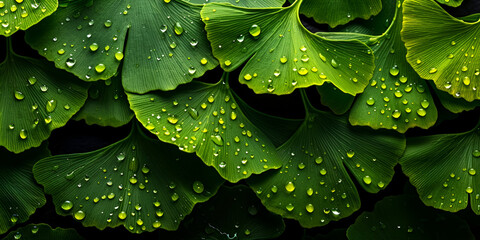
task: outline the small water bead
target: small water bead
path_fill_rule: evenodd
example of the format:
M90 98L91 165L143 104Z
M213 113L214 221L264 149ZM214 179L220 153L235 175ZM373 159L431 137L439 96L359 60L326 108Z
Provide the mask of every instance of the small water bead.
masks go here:
M468 67L466 66L462 66L461 71L464 72L468 71Z
M179 195L177 193L173 193L171 196L171 200L175 202L179 199Z
M65 63L68 68L72 68L76 63L76 60L70 57L70 58L67 59Z
M372 106L375 104L375 100L374 99L370 97L367 101L366 100L367 105Z
M331 63L332 67L334 68L338 68L339 65L338 64L335 60L335 59L332 58Z
M226 167L226 162L223 161L219 163L219 167L223 169L224 168Z
M394 96L395 94L395 97L399 98L403 96L403 94L400 90L396 90L398 91L395 91Z
M98 73L102 73L106 68L107 67L103 64L102 63L98 64L95 68L96 72Z
M224 63L226 67L227 65L227 67L231 65L233 63L229 60L226 60Z
M404 76L403 76L399 78L400 82L402 83L406 83L408 80L408 78Z
M246 74L245 76L244 74L244 79L248 81L250 81L252 79L252 75L248 74Z
M313 190L312 188L308 188L307 190L307 194L308 196L312 196L314 191Z
M115 58L117 61L121 61L124 57L124 56L123 52L116 52L115 54Z
M202 65L206 65L208 62L209 61L205 58L202 58L200 61L200 62Z
M18 214L13 214L10 219L10 220L12 223L16 223L18 220Z
M295 190L295 186L292 182L288 182L285 186L285 189L289 192L293 192Z
M422 117L426 116L426 110L422 108L421 108L417 110L417 114Z
M31 230L32 234L36 234L37 233L39 229L38 226L33 226Z
M167 120L169 123L175 125L178 121L178 119L172 116L170 117L168 117Z
M125 211L120 211L122 212L118 213L118 217L121 221L122 220L126 219L127 215Z
M195 181L193 184L193 189L196 193L200 194L204 191L204 187L203 183L199 181Z
M389 71L392 76L397 76L399 73L399 69L396 67L394 67L389 70L391 71Z
M174 42L170 43L169 45L171 49L175 49L177 46L178 45Z
M372 183L372 181L371 177L367 175L368 176L364 176L363 179L364 183L368 185Z
M385 182L384 184L381 180L380 182L378 182L377 186L380 188L384 188L385 184Z
M465 76L463 80L463 84L467 86L469 86L471 82L470 78L467 76Z
M48 101L46 105L46 108L47 112L51 113L51 112L55 111L57 105L57 101L53 99L52 99Z
M350 151L347 151L347 157L349 158L353 158L355 154L356 153L352 150L348 150Z
M72 209L73 208L73 204L72 202L67 200L68 201L63 202L61 206L61 207L64 211L68 211Z
M14 97L18 100L20 101L24 99L25 97L25 96L22 92L18 91L15 91L14 93Z
M307 204L306 207L307 212L312 213L314 210L314 206L311 204Z
M66 52L65 51L64 49L59 49L57 52L57 54L62 55Z
M244 233L244 234L248 236L248 235L252 234L251 233L249 229L246 229Z
M110 28L112 25L112 21L111 20L107 20L104 22L104 26L108 28Z
M476 175L476 170L474 168L470 168L468 171L468 173L472 176Z
M285 64L288 60L286 56L282 56L284 57L280 58L280 62L283 64Z
M20 232L16 232L14 235L14 239L19 240L17 239L21 239L22 235Z
M85 218L85 214L82 210L78 210L80 211L75 212L74 217L76 220L80 220L79 221L84 219Z
M298 74L302 75L303 76L307 75L308 74L308 70L305 68L303 67L298 70Z
M398 110L394 110L393 114L392 112L392 117L396 119L397 119L401 116L401 112Z
M212 134L211 139L215 144L219 146L223 146L224 144L223 138L219 135L213 135Z
M250 35L254 37L254 38L258 38L258 37L261 33L261 28L257 24L253 24L250 28L249 31Z
M479 158L480 158L480 150L476 149L478 150L474 150L472 154L474 156L472 157Z
M34 85L37 81L36 77L33 76L29 78L28 81L30 85Z
M94 52L98 50L99 46L97 43L92 43L89 47L92 52Z
M469 194L473 193L473 188L471 187L467 187L466 190L467 193Z
M20 134L19 135L22 140L25 140L27 137L27 131L25 129L21 129L20 132Z
M174 31L176 35L181 35L184 31L184 30L181 24L179 23L181 22L176 22L174 26Z
M155 221L154 221L152 225L154 228L158 228L161 227L161 223L157 220Z
M437 69L435 68L431 68L429 71L430 74L433 74L437 72Z
M321 175L325 176L327 173L326 169L322 168L324 169L322 169L319 171Z
M421 102L421 106L425 109L427 109L428 108L430 104L428 100L424 99L426 100L424 100Z
M454 55L452 54L450 54L446 57L449 59L453 59L454 57Z
M289 203L286 207L287 211L291 212L292 211L294 210L294 207L292 203Z

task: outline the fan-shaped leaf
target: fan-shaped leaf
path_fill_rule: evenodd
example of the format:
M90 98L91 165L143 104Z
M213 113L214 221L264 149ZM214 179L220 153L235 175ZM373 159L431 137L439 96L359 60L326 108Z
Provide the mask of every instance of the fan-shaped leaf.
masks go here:
M79 110L84 103L87 97L88 84L84 83L73 76L63 71L57 69L52 65L44 61L20 56L14 53L10 47L7 51L8 53L4 62L0 64L0 100L1 104L0 115L0 125L3 130L0 133L0 145L5 147L10 151L18 153L32 147L36 147L40 146L41 142L48 138L52 130L64 126L69 119Z
M441 103L445 108L451 112L455 113L459 113L465 111L469 111L475 109L475 108L480 106L480 100L475 100L471 102L469 102L462 98L456 98L443 91L436 89L435 93L436 92L439 99Z
M241 240L248 239L272 239L281 235L284 230L285 226L281 217L270 212L262 205L251 189L242 185L238 185L231 188L227 187L222 187L216 195L206 203L199 205L192 214L192 221L184 223L180 239L212 239L210 240L235 239Z
M58 6L58 0L45 0L41 1L31 0L0 0L0 22L1 26L0 31L0 35L7 36L7 37L13 34L19 30L25 30L41 21L44 18L50 15L55 12Z
M202 76L206 71L212 69L218 64L211 54L211 50L204 32L204 27L199 14L202 5L194 5L180 0L162 1L151 0L138 2L106 0L102 1L78 0L70 3L68 7L59 9L55 14L27 32L27 41L37 50L48 59L55 62L56 66L71 72L87 81L94 81L100 79L108 79L116 73L121 60L125 57L122 72L123 87L129 91L142 93L157 89L168 90L174 89L180 84L189 82L194 78Z
M445 91L457 97L461 97L471 102L476 99L480 99L480 63L480 54L476 54L480 47L480 43L476 40L480 33L480 22L468 23L453 17L444 10L433 0L405 0L404 9L404 24L402 32L402 37L407 49L407 60L421 77L426 79L430 79L434 81L438 89Z
M437 2L453 7L457 7L461 5L463 1L464 0L437 0Z
M410 178L410 182L416 187L421 199L426 205L448 211L455 212L466 208L470 198L470 204L472 209L477 215L480 214L480 183L476 171L480 169L480 122L479 125L469 132L458 134L446 134L420 137L409 139L406 151L400 162L404 173Z
M425 207L416 197L408 195L401 195L385 198L377 203L373 212L364 212L359 216L354 224L348 228L347 235L350 240L373 239L396 239L400 240L407 239L474 239L473 235L465 221L457 216L449 214L440 214L430 208Z
M89 97L84 105L77 114L75 118L77 120L83 119L88 125L96 124L102 126L107 126L118 127L127 124L132 119L134 114L130 109L127 97L122 86L120 75L119 75L107 80L93 83L89 90Z
M7 235L3 240L16 240L21 239L48 240L57 239L68 240L82 240L83 238L73 229L66 229L58 228L52 229L49 225L45 224L29 224L14 231Z
M300 0L286 8L242 8L223 3L214 3L206 5L201 12L202 19L206 24L207 36L212 45L214 55L218 58L222 67L226 71L232 71L241 66L246 60L250 59L240 74L240 82L246 84L257 93L289 94L296 88L303 88L313 85L321 85L326 81L331 82L341 90L353 95L362 92L371 77L374 66L373 57L369 52L369 48L356 40L344 41L324 39L309 32L304 28L299 20L299 8L302 1Z
M188 152L195 152L208 166L212 166L228 181L235 182L248 177L252 174L258 174L270 169L280 168L281 164L276 154L275 148L267 136L247 119L237 104L226 81L229 81L226 73L218 84L207 84L196 82L180 87L176 91L162 92L156 92L140 95L127 93L131 106L138 119L148 130L157 135L160 140L177 145L182 150Z
M31 170L36 160L50 155L45 143L41 147L29 150L20 154L14 154L0 147L0 158L2 161L2 168L0 168L0 199L0 234L6 233L8 229L18 223L24 222L34 213L36 209L44 205L46 201L44 194L40 186L36 183Z
M196 203L208 200L217 190L223 182L213 170L208 168L195 156L178 151L175 147L150 139L143 134L138 126L134 124L133 129L128 137L114 144L92 152L86 153L63 155L42 159L34 167L34 174L37 181L45 187L45 192L52 195L57 213L61 215L71 215L85 226L94 226L100 229L124 225L129 231L139 233L145 231L152 231L157 228L163 228L169 230L176 230L180 222L190 212Z
M206 4L214 2L224 2L232 4L237 6L244 7L254 8L255 7L281 7L285 2L285 0L188 0L188 2L196 4Z
M360 96L356 100L352 108L349 120L352 125L370 126L375 129L383 128L396 130L402 133L406 132L410 128L417 126L426 129L434 125L438 116L437 110L427 84L411 67L406 60L406 50L404 44L401 39L400 33L402 26L402 12L401 3L399 0L397 7L395 16L389 29L382 36L375 36L352 33L344 33L324 34L333 38L354 39L358 39L370 45L374 53L376 60L376 69L370 84Z
M308 17L313 17L314 20L319 23L326 23L333 27L345 24L357 18L367 19L374 15L377 15L382 9L382 4L381 0L363 0L365 1L351 0L330 1L326 0L304 0L300 9L300 12Z
M347 171L348 170L366 191L374 193L379 191L387 186L394 174L393 168L402 154L405 146L405 141L402 136L383 132L376 132L367 128L350 127L344 116L337 116L314 109L310 104L306 103L307 114L304 122L293 136L278 149L283 162L283 168L247 180L264 204L270 211L280 214L284 217L298 220L302 226L309 227L322 226L333 220L338 220L350 215L360 207L360 200L354 184Z

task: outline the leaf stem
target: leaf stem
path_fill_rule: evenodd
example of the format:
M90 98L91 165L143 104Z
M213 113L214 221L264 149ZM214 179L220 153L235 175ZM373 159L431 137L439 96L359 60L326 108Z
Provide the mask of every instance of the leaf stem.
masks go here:
M303 104L304 104L306 119L310 113L311 112L316 108L311 104L311 103L308 98L308 96L305 90L306 89L299 89L301 94Z

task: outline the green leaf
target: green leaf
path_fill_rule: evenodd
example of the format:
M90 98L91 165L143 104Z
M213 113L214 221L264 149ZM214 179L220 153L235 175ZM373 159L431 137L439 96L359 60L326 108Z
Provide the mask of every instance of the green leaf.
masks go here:
M463 0L437 0L438 3L439 1L439 3L447 5L447 6L456 7L460 6L462 4Z
M237 6L244 7L252 8L257 7L281 7L285 2L285 0L188 0L188 2L196 4L204 4L216 2L224 2L232 4Z
M326 36L330 35L333 38L354 39L358 39L370 45L374 53L376 60L376 69L368 87L365 90L356 100L351 110L349 120L352 125L370 126L375 129L385 128L386 129L393 129L402 133L406 132L409 128L418 127L426 129L434 125L437 119L438 115L437 109L427 84L425 80L421 79L408 63L406 59L406 50L404 44L401 39L400 33L402 28L402 12L401 3L399 2L391 25L385 33L379 36L366 35L353 33L345 33L323 34Z
M0 112L9 114L0 114L0 125L3 130L0 133L0 145L5 147L10 151L17 153L21 152L32 147L38 147L42 142L48 138L52 130L64 126L67 122L81 107L84 103L87 97L88 84L79 80L72 75L57 69L52 65L45 61L20 56L14 53L10 45L4 62L0 63L0 96L1 107Z
M20 154L15 154L10 152L3 148L0 148L0 159L2 159L2 167L0 170L0 199L0 235L6 232L12 227L16 224L27 221L30 215L34 213L36 209L41 207L47 202L41 187L36 183L32 173L32 167L36 160L50 155L45 143L41 147L29 150Z
M404 151L405 145L405 138L398 134L390 134L380 131L374 131L368 128L353 127L349 125L345 116L336 116L332 114L316 110L306 101L307 114L304 122L293 136L278 149L283 162L282 169L269 172L247 180L250 186L254 189L264 205L271 211L284 217L298 220L303 227L309 228L326 225L331 221L347 217L360 208L360 198L349 173L357 180L358 184L368 192L375 193L386 187L392 179L394 173L393 168Z
M214 3L206 5L201 12L202 19L206 24L207 36L212 45L214 56L219 59L222 68L228 72L233 71L249 60L240 73L240 82L246 84L257 93L289 94L297 88L305 88L312 85L321 85L325 82L330 82L343 91L353 95L362 92L372 75L374 66L373 59L368 47L356 40L343 41L337 40L329 40L313 34L305 29L299 20L299 8L302 1L300 0L285 8L242 8L223 3Z
M403 171L410 179L411 184L416 187L422 201L428 206L432 206L446 211L455 212L466 208L470 198L470 204L472 209L477 215L480 214L480 183L476 171L480 169L480 123L472 130L464 133L456 134L445 134L419 137L409 139L405 154L400 161Z
M464 111L470 111L480 106L480 100L476 100L472 102L469 102L462 98L456 98L452 96L445 92L436 89L436 92L438 97L442 105L448 110L453 113L460 113Z
M127 124L133 117L133 113L130 108L126 95L122 86L120 75L119 75L107 80L93 83L89 90L89 97L85 104L75 117L76 121L83 119L88 125L96 124L102 126L107 126L118 127Z
M58 6L58 0L46 0L42 1L30 0L0 0L0 12L1 10L0 19L1 26L0 31L0 35L6 36L10 36L19 30L25 30L36 24L46 17L50 15L55 12Z
M172 146L149 138L142 133L140 127L134 124L132 131L128 137L114 144L92 152L54 156L40 160L33 169L36 180L45 187L45 192L52 195L57 213L64 216L71 215L85 226L94 226L102 230L108 227L124 226L131 232L140 233L144 231L152 231L158 228L173 230L177 229L180 222L186 215L190 213L196 203L205 201L212 197L223 182L213 170L208 168L197 158L193 155L184 153Z
M30 224L22 227L12 232L5 237L4 240L32 239L37 240L50 240L54 239L71 240L80 240L84 239L79 235L75 229L68 229L58 228L52 229L49 225L41 223L42 224Z
M316 88L319 93L321 98L322 105L329 107L335 114L340 115L345 114L351 107L354 101L355 97L351 95L344 93L334 86L330 84L325 84Z
M478 63L480 59L476 52L480 45L476 40L480 33L480 22L470 23L454 18L444 10L433 0L405 0L404 9L404 24L402 32L402 38L407 49L407 60L421 77L426 79L430 79L434 81L438 89L445 91L454 96L463 98L470 102L480 98L480 77L478 76L480 73Z
M191 222L186 220L180 233L182 236L176 239L208 239L212 240L235 239L241 240L252 239L273 239L280 236L283 232L285 227L284 223L281 217L268 211L261 203L249 187L242 185L238 185L233 187L222 187L214 197L206 203L198 206L192 215Z
M79 0L69 3L68 7L59 9L55 14L27 32L26 41L43 56L54 62L58 68L66 69L86 81L92 81L111 78L116 72L123 57L122 79L125 89L132 92L144 93L153 90L172 90L181 84L190 82L194 78L202 76L206 71L215 68L218 63L212 56L210 46L204 32L204 25L200 19L200 13L201 5L195 5L179 0L163 1L151 0L138 2L106 0L102 1Z
M329 24L329 26L333 28L339 25L345 24L357 18L369 19L371 16L376 15L382 10L382 0L365 0L361 1L355 0L328 1L324 0L323 1L313 0L304 0L299 11L306 16L314 19L318 23L324 23Z
M373 212L363 212L357 219L354 224L349 227L347 231L347 235L349 240L366 239L419 239L475 239L468 225L463 219L451 214L439 213L430 208L425 207L415 196L407 195L400 195L387 197L377 203Z
M224 178L232 182L237 182L242 179L247 178L252 174L259 174L270 169L276 169L282 166L276 154L275 147L265 134L260 131L244 114L233 97L227 82L229 74L225 74L217 84L208 84L196 82L180 87L176 91L162 92L156 92L140 95L127 93L130 104L138 119L144 127L156 135L160 140L177 145L184 152L194 152L209 166L213 166L220 174Z

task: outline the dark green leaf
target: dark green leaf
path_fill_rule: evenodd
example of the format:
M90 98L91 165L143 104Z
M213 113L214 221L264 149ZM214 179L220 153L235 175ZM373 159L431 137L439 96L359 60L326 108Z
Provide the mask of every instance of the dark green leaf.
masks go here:
M40 1L32 0L0 0L0 22L1 26L0 31L0 35L7 36L7 37L13 34L19 30L25 30L41 21L44 18L50 15L55 12L58 6L58 0L44 0Z
M58 228L52 229L49 225L45 224L30 224L16 230L12 232L3 239L6 240L16 240L20 239L37 240L80 240L84 239L73 229L66 229Z
M347 112L353 104L355 97L351 95L344 93L334 86L330 84L325 84L316 88L320 95L322 105L329 107L336 115L341 115Z
M196 4L206 4L216 2L224 2L232 4L237 6L244 7L254 8L255 7L281 7L285 2L285 0L188 0L187 2L193 3Z

